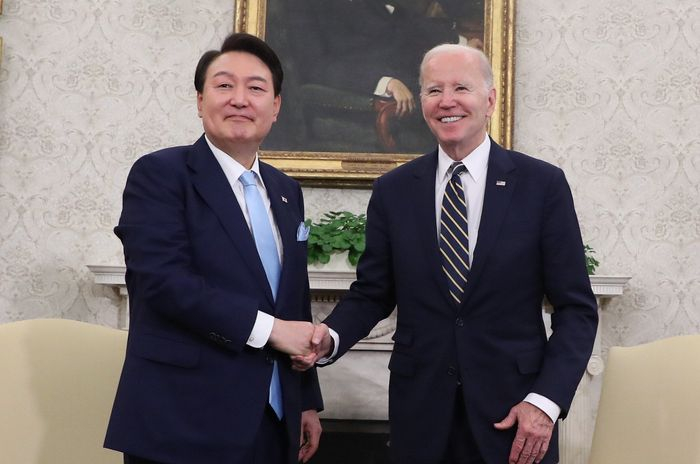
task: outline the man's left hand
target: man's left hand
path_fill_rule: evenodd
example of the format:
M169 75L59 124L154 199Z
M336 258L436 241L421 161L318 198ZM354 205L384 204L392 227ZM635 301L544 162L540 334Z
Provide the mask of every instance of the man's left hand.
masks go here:
M505 430L511 428L517 423L517 430L509 458L509 464L525 464L540 463L548 449L554 425L550 417L540 409L529 403L523 401L512 408L507 416L501 421L493 425L497 430Z
M308 410L302 412L301 421L301 433L298 460L305 463L314 455L318 448L322 429L319 417L316 410Z

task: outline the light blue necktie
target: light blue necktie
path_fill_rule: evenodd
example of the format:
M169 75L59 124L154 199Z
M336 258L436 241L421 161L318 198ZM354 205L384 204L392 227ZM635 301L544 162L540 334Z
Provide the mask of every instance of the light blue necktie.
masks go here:
M253 235L258 253L261 260L274 298L276 298L280 276L281 267L270 221L256 182L256 174L251 171L245 171L239 178L244 187L244 194ZM280 420L283 416L282 396L277 361L273 365L273 374L270 382L269 403Z

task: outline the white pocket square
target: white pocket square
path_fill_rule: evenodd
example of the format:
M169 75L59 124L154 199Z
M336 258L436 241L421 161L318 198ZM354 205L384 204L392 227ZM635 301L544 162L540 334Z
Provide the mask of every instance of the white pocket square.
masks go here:
M298 227L297 232L297 241L307 241L310 231L310 226L305 224L304 222L301 222Z

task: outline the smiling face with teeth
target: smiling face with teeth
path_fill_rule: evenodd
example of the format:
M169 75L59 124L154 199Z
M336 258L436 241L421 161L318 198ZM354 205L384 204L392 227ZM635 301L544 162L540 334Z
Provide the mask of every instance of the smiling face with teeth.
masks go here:
M473 151L484 139L488 121L495 107L496 94L492 82L484 68L489 66L484 56L478 50L456 45L442 45L428 52L421 67L421 103L423 116L442 148L453 159L460 160Z

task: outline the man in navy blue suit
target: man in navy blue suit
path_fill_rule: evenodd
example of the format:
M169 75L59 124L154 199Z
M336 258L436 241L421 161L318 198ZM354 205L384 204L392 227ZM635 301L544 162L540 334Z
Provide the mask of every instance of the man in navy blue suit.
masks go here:
M164 149L140 158L131 169L124 192L122 214L115 232L124 245L130 306L130 326L126 357L104 445L124 453L126 463L168 463L289 464L308 460L317 449L321 428L317 412L323 408L316 373L293 371L288 354L308 354L313 330L310 310L303 200L300 184L258 159L257 150L277 117L281 103L282 68L276 54L265 42L249 34L233 34L224 41L220 50L204 53L195 72L198 112L203 121L204 135L192 145Z
M356 282L313 337L319 353L293 358L297 369L337 359L397 307L397 324L390 364L389 407L391 455L396 464L481 463L558 463L556 420L565 417L590 355L597 326L596 303L586 271L583 246L571 193L562 169L517 152L504 149L488 137L486 127L497 100L490 66L482 51L457 45L443 44L428 51L421 65L421 105L424 118L439 143L437 149L378 178L367 211L366 250L359 261ZM549 339L541 314L545 296L553 308Z

